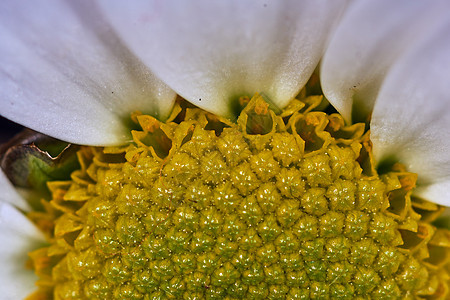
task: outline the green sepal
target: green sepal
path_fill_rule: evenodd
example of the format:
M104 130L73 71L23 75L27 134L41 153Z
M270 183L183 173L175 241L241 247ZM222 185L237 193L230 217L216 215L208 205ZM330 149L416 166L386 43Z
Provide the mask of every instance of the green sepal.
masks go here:
M50 193L46 182L58 180L69 180L72 172L80 167L76 154L80 146L70 144L44 135L30 130L25 130L6 144L0 149L1 156L1 167L11 182L17 187L28 189L35 196L49 198Z

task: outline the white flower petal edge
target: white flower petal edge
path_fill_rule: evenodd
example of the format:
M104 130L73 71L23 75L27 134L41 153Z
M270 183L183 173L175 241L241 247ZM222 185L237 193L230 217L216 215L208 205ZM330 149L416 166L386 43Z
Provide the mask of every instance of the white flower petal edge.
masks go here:
M152 74L121 42L98 11L94 3L86 0L78 1L54 0L5 0L0 2L0 114L25 126L57 138L74 143L89 145L109 145L122 143L129 138L129 131L125 123L129 118L131 112L138 110L163 118L168 114L176 97L175 93Z
M37 289L35 283L37 279L32 270L25 269L25 264L27 260L27 253L37 248L43 244L45 240L41 232L21 213L7 203L0 202L0 283L1 299L23 299Z
M398 57L423 37L429 34L445 20L450 10L450 2L445 0L430 1L412 0L378 0L376 1L355 1L346 12L332 38L322 61L321 70L321 80L324 93L328 99L347 120L351 122L352 106L356 107L360 118L367 117L372 109L380 87L389 69Z
M374 147L374 153L378 161L391 155L396 157L412 171L418 173L418 186L416 194L436 203L450 206L450 97L450 86L449 82L450 74L450 17L446 23L438 30L423 40L420 46L412 49L394 65L386 78L375 104L371 122L371 137Z
M256 92L265 93L279 108L287 105L305 84L314 70L321 56L330 32L346 5L346 1L303 1L297 0L277 1L273 0L263 1L234 0L226 1L192 0L139 1L139 5L123 6L121 0L100 0L101 5L118 32L136 54L145 63L165 82L180 95L191 102L211 112L222 115L231 115L230 100L234 100L243 95L251 96Z
M22 198L15 188L8 179L4 173L0 168L0 203L5 202L3 203L8 203L24 211L30 211L30 207L28 203Z

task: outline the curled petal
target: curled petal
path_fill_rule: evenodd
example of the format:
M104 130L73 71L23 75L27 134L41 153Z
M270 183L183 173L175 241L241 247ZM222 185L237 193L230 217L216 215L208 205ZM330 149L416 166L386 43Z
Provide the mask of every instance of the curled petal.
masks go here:
M394 157L407 166L409 170L419 174L417 194L439 204L450 206L450 157L449 153L450 145L450 86L449 82L450 74L450 42L449 21L400 58L390 71L383 84L375 104L371 124L371 136L374 146L374 153L378 161Z
M51 136L74 143L93 145L108 145L122 143L129 139L127 123L131 112L138 110L163 118L168 114L176 95L147 69L127 48L120 40L99 12L95 4L89 1L26 0L22 1L5 0L0 2L0 35L3 39L0 43L0 113L11 120Z
M41 233L23 214L19 212L13 207L7 203L0 202L0 244L2 245L0 248L0 290L2 299L23 299L34 291L37 288L33 285L37 279L32 270L26 269L25 264L27 260L27 253L42 245L44 238Z
M196 0L140 1L139 5L123 6L121 1L103 0L102 7L121 36L138 56L162 79L181 96L207 110L222 115L229 115L233 114L232 101L243 95L252 96L256 92L263 93L279 107L283 107L299 92L314 70L321 56L330 31L346 5L346 1L302 1L298 0L286 1L253 1L243 0L220 1Z
M448 17L448 11L450 11L450 2L443 0L434 1L406 0L391 1L386 0L378 1L354 1L343 17L331 40L323 59L321 67L321 80L325 96L347 120L351 121L353 108L353 115L357 117L357 121L362 121L370 114L382 83L391 66L402 54L442 24Z

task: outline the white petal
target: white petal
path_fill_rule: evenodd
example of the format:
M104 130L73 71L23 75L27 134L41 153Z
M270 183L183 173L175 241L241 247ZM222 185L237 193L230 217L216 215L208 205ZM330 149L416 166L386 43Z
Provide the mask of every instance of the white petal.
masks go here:
M286 1L256 1L236 0L226 1L192 0L142 1L137 5L123 5L123 1L104 0L100 2L116 29L137 55L165 82L181 96L201 107L215 113L226 115L230 114L230 100L236 100L238 96L247 95L251 96L256 92L262 92L280 107L284 106L295 96L311 75L321 57L330 29L345 7L346 1L302 1L298 0Z
M374 108L371 124L371 136L374 146L374 152L378 161L391 156L396 157L412 171L418 173L418 194L435 203L450 206L450 104L450 33L449 28L450 22L446 22L442 28L423 40L419 47L413 48L394 65L385 80Z
M0 114L23 125L60 139L74 143L96 145L108 145L120 143L129 138L125 122L133 111L138 110L160 117L168 114L175 98L175 93L154 76L122 43L99 12L94 2L85 1L31 0L16 1L12 0L2 0L0 4Z
M0 168L0 203L4 202L12 204L12 205L21 209L25 211L29 211L30 207L27 202L23 199L8 179L4 173Z
M402 53L410 48L419 40L434 30L446 17L450 8L450 2L445 0L440 1L404 0L379 0L375 1L355 1L346 12L332 38L324 56L321 67L321 80L324 93L328 99L347 120L351 121L352 106L355 105L361 115L361 119L370 113L382 82L392 64Z
M38 248L45 241L43 236L35 226L22 214L8 204L0 202L0 283L1 299L22 299L32 293L36 288L34 284L37 278L32 271L25 268L25 264L28 258L27 253Z

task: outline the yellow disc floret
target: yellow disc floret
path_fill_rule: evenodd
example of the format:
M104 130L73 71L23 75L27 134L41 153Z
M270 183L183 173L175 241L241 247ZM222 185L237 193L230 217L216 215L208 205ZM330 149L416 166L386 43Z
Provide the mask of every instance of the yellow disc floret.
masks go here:
M47 234L50 245L30 254L37 274L39 290L30 298L77 299L385 299L447 298L448 290L448 260L450 252L450 232L431 225L443 208L411 195L417 177L397 164L387 173L379 175L374 168L369 137L363 124L346 126L341 116L320 111L323 103L322 96L309 96L293 102L277 115L258 94L251 99L240 98L243 109L236 124L185 104L178 105L167 122L162 123L149 116L136 114L133 118L143 130L133 132L134 142L123 147L107 148L84 147L78 153L81 169L74 172L70 182L49 182L54 199L43 202L46 212L34 212L29 215Z

